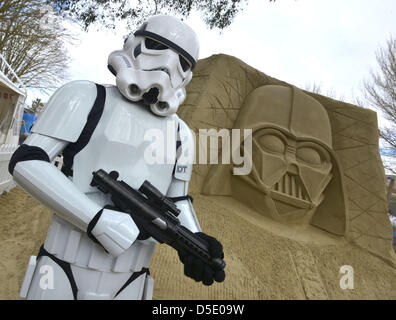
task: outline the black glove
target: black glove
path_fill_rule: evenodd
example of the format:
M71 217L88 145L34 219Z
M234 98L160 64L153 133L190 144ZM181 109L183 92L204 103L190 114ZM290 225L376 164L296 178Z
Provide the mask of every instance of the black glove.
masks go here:
M179 251L179 257L181 261L184 265L184 274L198 282L202 281L203 284L208 286L214 283L214 281L218 282L222 282L225 278L225 274L224 270L215 270L211 267L203 262L199 259L192 255L182 255ZM202 232L194 233L209 244L209 252L212 258L224 258L223 248L220 242L214 238Z

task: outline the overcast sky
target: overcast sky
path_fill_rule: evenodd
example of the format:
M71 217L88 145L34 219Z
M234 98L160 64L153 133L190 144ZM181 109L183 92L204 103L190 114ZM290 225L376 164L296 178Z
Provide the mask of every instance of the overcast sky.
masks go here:
M391 35L396 36L396 0L278 0L274 3L264 0L250 0L244 10L237 15L231 26L221 32L217 30L209 30L201 19L199 13L194 13L186 21L197 33L201 43L200 58L205 58L218 53L223 53L235 56L255 68L271 76L305 89L307 85L315 83L321 85L324 94L330 90L334 91L338 97L343 96L345 101L354 103L354 98L360 95L363 80L369 76L370 69L377 69L375 54L380 46L384 46ZM89 80L99 83L115 84L115 79L107 69L107 58L111 51L121 49L123 42L123 37L133 31L121 27L113 31L106 30L98 31L94 27L88 32L76 31L78 41L73 45L68 46L72 61L70 70L71 80ZM37 97L41 97L43 101L47 101L49 97L32 90L27 99L28 103ZM379 123L381 127L388 123L379 113Z
M250 0L244 10L238 14L231 26L221 32L217 30L209 30L200 19L199 13L194 13L186 21L198 34L201 46L200 59L219 53L223 53L235 56L255 68L271 76L288 82L304 89L309 84L316 83L322 86L324 93L332 89L339 95L343 95L346 101L353 101L353 97L359 95L362 80L368 76L370 68L376 68L375 52L379 47L384 45L391 34L396 35L396 0L278 0L274 3L264 0ZM121 48L126 31L123 27L113 31L106 30L98 31L94 27L87 33L79 32L77 43L68 47L73 62L70 70L71 80L87 79L100 83L115 83L114 78L107 69L107 58L110 52ZM37 92L30 95L29 100L36 98ZM43 96L43 101L49 98Z

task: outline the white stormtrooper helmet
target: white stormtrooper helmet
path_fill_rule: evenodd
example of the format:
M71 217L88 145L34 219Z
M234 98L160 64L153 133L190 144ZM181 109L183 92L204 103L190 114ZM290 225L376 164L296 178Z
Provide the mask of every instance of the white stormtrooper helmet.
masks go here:
M192 29L175 17L163 15L158 15L150 18L133 34L126 39L122 50L111 52L108 61L108 68L116 77L116 84L121 93L128 99L134 101L141 101L150 106L152 113L161 116L167 116L176 112L179 106L184 100L186 96L185 86L192 80L192 70L195 66L199 52L199 46L198 37Z

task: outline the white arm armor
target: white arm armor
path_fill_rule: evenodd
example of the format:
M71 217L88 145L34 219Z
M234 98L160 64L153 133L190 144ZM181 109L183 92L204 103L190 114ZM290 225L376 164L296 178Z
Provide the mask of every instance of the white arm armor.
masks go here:
M38 160L18 161L13 172L15 182L37 200L54 211L60 216L82 230L87 231L88 225L98 212L102 210L101 206L91 200L74 185L68 178L49 162ZM26 145L39 147L46 152L51 162L70 142L76 141L85 124L83 121L73 122L74 118L86 118L96 98L96 89L93 83L80 81L70 83L58 90L49 101L47 107L34 127L34 132L24 141ZM97 239L110 254L117 256L130 247L139 234L139 230L129 215L108 209L103 209L101 216L91 232L93 236ZM57 113L56 121L52 116ZM80 109L80 115L75 109ZM70 111L75 116L70 116ZM65 123L65 119L70 120Z
M179 133L181 142L181 145L178 149L178 158L175 166L175 170L172 181L167 193L167 196L172 197L188 196L188 184L191 178L195 149L194 140L191 132L188 126L179 118L179 123L180 129ZM182 211L178 217L181 222L181 224L193 232L201 232L201 228L192 204L190 199L180 201L176 202L177 207Z

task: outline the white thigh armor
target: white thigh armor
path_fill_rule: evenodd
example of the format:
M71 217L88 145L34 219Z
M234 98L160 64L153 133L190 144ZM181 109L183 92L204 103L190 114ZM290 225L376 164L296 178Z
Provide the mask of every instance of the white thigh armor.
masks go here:
M53 166L40 160L31 160L18 162L14 170L14 179L22 188L55 212L46 239L35 268L31 260L21 293L29 299L150 299L153 291L153 281L148 272L156 241L151 238L144 240L135 240L136 236L131 237L132 245L117 256L110 254L99 244L94 242L87 234L87 224L104 205L113 205L109 197L90 185L92 174L95 170L117 171L121 179L137 190L146 179L163 193L175 197L187 195L188 184L191 174L191 162L182 163L184 170L177 172L176 153L167 152L166 147L176 147L178 130L189 128L175 114L165 117L154 116L145 105L126 100L116 87L109 86L105 88L106 97L103 111L86 145L73 158L72 175L67 178L58 170L54 171ZM33 133L26 141L26 145L40 148L48 154L49 160L53 160L58 153L77 141L84 130L97 94L94 83L79 81L70 83L58 90L50 100L46 109L33 129ZM194 232L201 231L190 201L186 199L176 204L181 209L180 222ZM160 152L164 157L161 163L146 161L147 151ZM152 149L151 144L158 146L153 139L163 138L167 146L162 150ZM51 178L51 186L47 191L46 184ZM47 177L41 184L40 176ZM187 135L187 140L193 139Z

